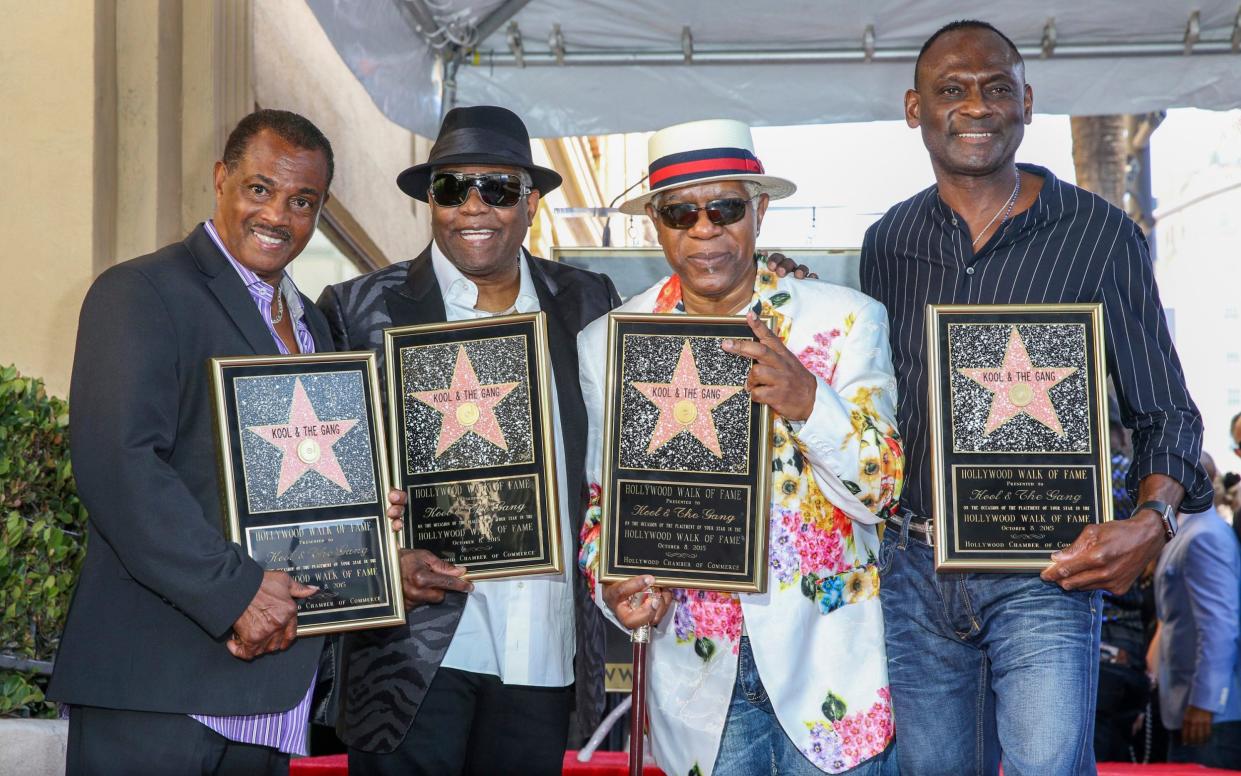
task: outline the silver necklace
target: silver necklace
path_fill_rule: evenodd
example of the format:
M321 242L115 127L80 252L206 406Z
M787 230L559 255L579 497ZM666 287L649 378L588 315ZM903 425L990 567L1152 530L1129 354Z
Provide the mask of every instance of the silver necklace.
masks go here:
M278 287L275 294L276 298L278 312L276 313L275 317L271 319L271 323L274 325L281 323L284 317L285 309L283 298L283 295Z
M972 242L972 247L977 247L978 242L986 235L988 231L1000 216L1004 216L1001 224L1008 220L1019 194L1021 183L1020 172L1018 169L1016 179L1016 183L1007 203L1000 208L980 233Z

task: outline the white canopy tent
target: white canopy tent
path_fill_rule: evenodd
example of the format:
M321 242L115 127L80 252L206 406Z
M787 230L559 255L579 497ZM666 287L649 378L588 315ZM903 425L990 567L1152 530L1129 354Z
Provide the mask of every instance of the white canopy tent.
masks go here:
M1038 3L997 0L985 6L936 0L750 0L307 0L337 51L388 117L420 135L434 137L442 112L453 105L500 104L521 114L534 136L549 137L648 130L697 117L733 117L757 126L896 119L901 116L902 93L912 82L912 63L923 40L943 23L960 18L983 18L1007 33L1024 52L1037 112L1082 115L1147 112L1172 107L1230 108L1241 105L1241 8L1238 0L1048 0Z

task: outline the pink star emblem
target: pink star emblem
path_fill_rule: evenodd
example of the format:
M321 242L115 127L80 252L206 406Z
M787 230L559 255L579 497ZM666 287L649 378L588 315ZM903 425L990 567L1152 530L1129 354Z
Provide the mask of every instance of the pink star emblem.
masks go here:
M518 386L518 382L481 385L463 345L458 347L454 369L450 384L446 388L411 393L412 397L433 408L443 416L435 456L439 456L467 433L472 433L506 451L508 447L495 414L495 406Z
M351 488L332 447L357 424L358 420L320 420L307 395L301 379L296 378L289 418L286 423L258 426L250 426L246 429L283 452L276 496L280 497L308 471L314 471L349 492Z
M992 403L983 436L988 436L1009 420L1024 413L1060 436L1065 435L1048 392L1053 387L1077 371L1077 367L1034 367L1018 330L1012 326L1003 362L999 367L959 368L959 372L992 393Z
M702 384L688 338L684 343L670 383L632 382L633 388L658 407L660 414L646 453L652 453L681 433L689 433L718 458L723 457L712 412L715 408L742 390L739 386Z

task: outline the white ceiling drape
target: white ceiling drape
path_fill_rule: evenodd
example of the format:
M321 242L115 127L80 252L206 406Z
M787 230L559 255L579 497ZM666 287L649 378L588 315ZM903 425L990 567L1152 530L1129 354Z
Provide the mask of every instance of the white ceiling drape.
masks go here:
M734 117L756 126L899 119L903 92L912 83L912 56L926 37L945 22L964 17L985 18L1014 39L1025 54L1037 112L1079 115L1144 112L1172 107L1231 108L1241 105L1240 0L1045 0L1041 3L996 0L986 5L925 0L505 0L307 0L333 44L386 116L423 136L435 136L446 93L457 105L500 104L522 115L534 136L562 136L648 130L699 117ZM461 61L448 90L437 46L451 48L455 43L475 52ZM512 33L519 35L524 68L516 65ZM1041 56L1044 42L1054 38L1048 57Z

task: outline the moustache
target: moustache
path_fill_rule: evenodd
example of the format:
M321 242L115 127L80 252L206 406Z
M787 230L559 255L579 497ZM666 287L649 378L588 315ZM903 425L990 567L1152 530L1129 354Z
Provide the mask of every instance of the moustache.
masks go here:
M256 232L272 237L286 241L291 241L292 234L289 230L279 227L272 227L255 225L251 225L251 229Z

